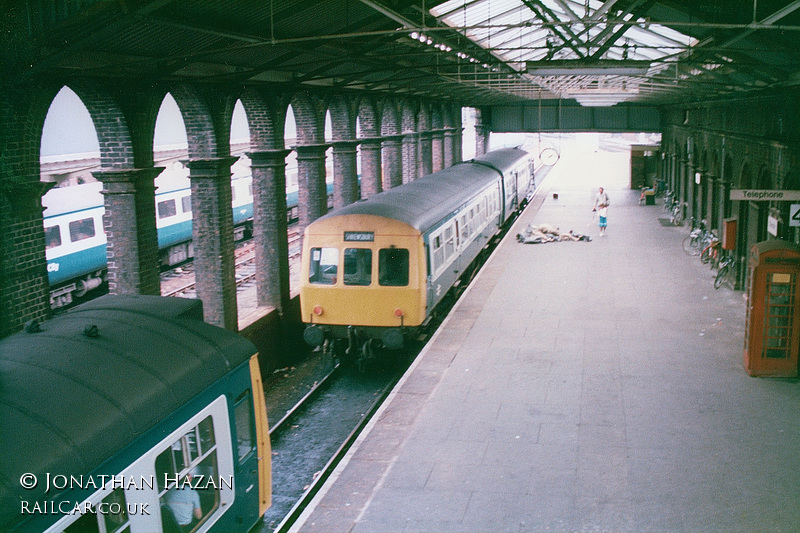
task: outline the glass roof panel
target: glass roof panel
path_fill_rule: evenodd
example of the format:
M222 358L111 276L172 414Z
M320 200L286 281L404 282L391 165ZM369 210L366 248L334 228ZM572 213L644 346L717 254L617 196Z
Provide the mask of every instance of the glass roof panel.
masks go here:
M609 74L537 76L527 75L525 61L548 60L608 60L669 61L671 57L698 41L679 32L616 10L612 0L450 0L430 10L441 22L455 28L474 42L487 49L500 61L515 68L520 79L547 89L561 97L574 98L585 105L609 105L635 97L643 81L647 81L647 77ZM663 62L652 64L647 76L651 76L667 67ZM614 17L614 22L608 23L609 14Z

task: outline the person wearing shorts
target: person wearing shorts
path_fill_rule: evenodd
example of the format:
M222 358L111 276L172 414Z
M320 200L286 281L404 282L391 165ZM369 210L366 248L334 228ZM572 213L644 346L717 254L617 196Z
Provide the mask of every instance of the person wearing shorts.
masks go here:
M600 236L604 236L607 225L607 207L604 206L598 209L599 226L599 230Z
M599 222L600 236L604 236L607 225L607 209L610 202L608 196L604 191L604 187L599 187L598 193L595 199L593 210L598 212Z

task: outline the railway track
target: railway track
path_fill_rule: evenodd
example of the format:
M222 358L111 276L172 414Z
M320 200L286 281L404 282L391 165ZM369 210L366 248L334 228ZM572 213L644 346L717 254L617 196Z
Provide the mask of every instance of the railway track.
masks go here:
M389 365L366 374L359 372L352 366L337 367L271 429L272 451L272 505L265 515L263 527L254 531L267 533L287 531L310 502L347 452L357 437L392 389L406 367L397 365Z
M196 286L193 267L193 263L190 261L175 268L162 273L162 296L189 297L196 296L194 291ZM237 246L235 253L235 264L237 289L246 287L256 276L255 259L252 241L246 241ZM300 252L299 248L300 236L297 232L290 232L288 238L290 254L290 262L299 258Z

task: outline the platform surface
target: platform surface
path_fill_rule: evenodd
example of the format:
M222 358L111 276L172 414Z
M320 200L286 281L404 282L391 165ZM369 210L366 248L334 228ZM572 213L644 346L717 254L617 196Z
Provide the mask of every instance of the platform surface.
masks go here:
M560 160L545 180L536 201L524 213L337 470L294 528L302 532L641 531L796 531L800 526L800 386L797 380L754 378L745 373L742 360L746 302L741 291L713 288L713 271L680 248L689 229L664 226L662 205L639 206L639 192L626 190L627 159L600 151L586 155L579 161ZM513 237L532 221L592 235L593 241L524 245ZM602 184L610 196L608 235L600 238L590 210L595 191Z

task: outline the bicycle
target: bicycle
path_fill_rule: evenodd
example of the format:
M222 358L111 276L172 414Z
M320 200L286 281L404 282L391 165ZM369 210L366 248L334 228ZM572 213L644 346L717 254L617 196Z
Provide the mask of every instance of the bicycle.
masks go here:
M715 277L714 284L714 289L719 289L722 284L728 282L728 278L733 278L735 270L735 259L731 256L726 256L720 263L719 269Z
M719 257L719 251L721 247L721 244L718 238L712 234L710 239L706 246L703 249L700 255L701 263L706 264L711 263L712 269L718 261Z
M683 205L679 202L675 202L672 208L670 215L670 220L673 225L678 226L682 225L683 219Z
M669 212L672 210L673 206L676 202L673 192L670 190L666 190L665 194L665 198L662 206L665 211Z
M703 222L701 221L699 226L692 230L688 236L683 241L682 246L685 253L690 256L695 256L700 254L701 248L702 241L703 243L705 231ZM692 225L694 228L694 218L692 218Z

